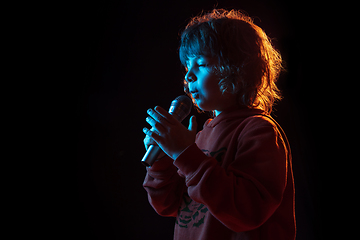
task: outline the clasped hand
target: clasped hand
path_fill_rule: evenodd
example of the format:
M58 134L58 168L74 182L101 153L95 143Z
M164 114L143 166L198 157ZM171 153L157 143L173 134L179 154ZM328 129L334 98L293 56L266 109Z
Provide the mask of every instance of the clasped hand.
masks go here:
M145 119L152 127L150 131L148 128L144 128L143 131L147 136L144 140L146 146L154 144L154 142L170 157L174 160L189 146L195 142L197 127L195 116L191 116L188 128L183 125L176 119L170 114L161 107L158 106L153 109L149 109L147 112L149 116Z

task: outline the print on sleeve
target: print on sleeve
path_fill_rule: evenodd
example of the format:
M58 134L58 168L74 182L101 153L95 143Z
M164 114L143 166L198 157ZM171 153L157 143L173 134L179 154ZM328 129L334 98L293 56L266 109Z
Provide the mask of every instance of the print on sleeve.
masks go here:
M218 151L210 152L208 151L210 150L200 149L208 156L213 157L219 162L221 162L223 158L223 155L226 153L227 149L226 147L222 147L224 148L220 148Z
M206 213L208 212L208 208L204 204L198 203L192 200L189 196L187 192L184 192L182 204L178 211L178 214L175 222L179 227L184 228L196 227L200 228L205 221ZM227 150L228 149L224 147L217 150L219 151L210 152L207 150L201 150L208 156L214 157L218 162L222 161L223 157Z

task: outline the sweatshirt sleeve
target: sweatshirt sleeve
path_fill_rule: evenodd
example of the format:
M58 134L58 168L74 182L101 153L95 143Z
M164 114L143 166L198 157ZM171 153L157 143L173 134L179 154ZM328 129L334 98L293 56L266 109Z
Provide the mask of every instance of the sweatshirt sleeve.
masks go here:
M179 176L177 172L177 168L173 165L173 161L170 157L166 156L154 162L153 167L148 167L143 186L147 192L149 201L152 206L157 213L162 216L171 216L176 217L178 209L181 203L181 197L185 189L185 182L184 178Z
M287 168L286 150L281 136L276 127L267 121L262 121L254 120L246 125L237 139L237 148L235 156L230 165L224 168L212 157L205 155L194 143L181 153L174 163L185 177L185 181L188 188L188 194L194 200L207 206L212 215L233 231L237 232L248 231L256 228L263 224L274 212L280 204L286 184Z

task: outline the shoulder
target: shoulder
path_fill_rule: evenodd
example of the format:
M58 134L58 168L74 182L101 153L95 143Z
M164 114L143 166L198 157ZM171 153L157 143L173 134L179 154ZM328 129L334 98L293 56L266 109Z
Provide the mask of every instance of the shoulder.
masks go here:
M252 115L254 116L250 116L243 120L240 125L243 125L244 129L263 128L268 128L277 129L277 125L273 119L269 116L263 115Z
M276 122L271 117L264 115L255 115L247 118L243 120L241 124L239 126L239 139L244 138L252 137L263 138L265 139L268 138L276 139L281 135Z

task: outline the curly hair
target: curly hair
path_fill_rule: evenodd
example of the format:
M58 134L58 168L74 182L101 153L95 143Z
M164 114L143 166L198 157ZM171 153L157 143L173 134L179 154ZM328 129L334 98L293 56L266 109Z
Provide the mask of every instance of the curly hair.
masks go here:
M190 57L197 56L208 56L217 59L217 63L212 69L219 78L219 86L222 93L229 92L237 95L238 104L252 108L260 108L269 115L275 102L281 99L281 95L279 90L276 85L279 74L282 69L282 59L280 53L272 46L271 41L262 29L253 23L252 19L241 11L235 10L228 11L223 9L214 9L209 13L203 14L192 18L185 28L181 35L179 54L182 65L186 67L186 62ZM184 91L191 97L188 91L187 83L184 79Z

